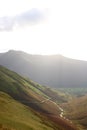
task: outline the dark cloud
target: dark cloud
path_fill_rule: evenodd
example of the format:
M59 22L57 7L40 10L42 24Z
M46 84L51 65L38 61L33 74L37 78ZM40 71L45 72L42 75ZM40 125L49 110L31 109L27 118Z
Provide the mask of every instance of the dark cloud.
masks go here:
M36 24L42 20L44 19L44 12L43 12L40 10L34 8L34 9L29 10L21 14L17 15L13 17L0 17L0 31L8 31L13 30L14 26L17 24L19 26L23 26L21 25L25 26L27 24Z

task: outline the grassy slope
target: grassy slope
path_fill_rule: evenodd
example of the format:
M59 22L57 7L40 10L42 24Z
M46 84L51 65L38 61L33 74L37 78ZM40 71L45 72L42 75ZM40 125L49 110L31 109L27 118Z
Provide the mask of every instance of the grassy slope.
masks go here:
M13 99L8 95L2 92L0 92L0 126L3 127L9 128L13 128L17 130L36 130L34 129L41 130L53 130L53 128L51 128L51 127L44 124L43 123L41 119L32 112L29 108L22 104L18 102Z
M14 126L12 125L17 123L18 124L18 128L16 128L16 129L21 130L23 129L19 128L20 127L24 126L24 130L28 130L26 129L33 130L39 130L41 129L36 129L37 124L40 123L42 124L38 127L42 128L41 125L43 126L43 130L51 130L51 128L48 128L48 124L55 130L69 130L67 129L73 130L77 130L70 125L69 122L64 121L58 117L60 111L54 104L49 101L45 103L41 103L41 101L48 99L46 98L52 98L58 100L59 98L55 92L51 93L53 92L47 88L37 84L30 80L26 79L11 71L1 66L0 67L0 91L2 91L5 93L6 93L12 97L10 98L13 98L9 103L8 100L9 101L8 97L9 98L7 95L3 95L7 97L4 98L7 99L2 106L2 110L0 110L2 114L2 116L0 116L0 119L1 123L5 123L8 124L13 127ZM34 112L34 113L38 113L38 117L35 117L36 118L40 117L39 122L37 118L36 120L38 121L36 123L32 120L30 121L29 120L30 116L29 116L28 112L31 113L30 110L33 110ZM45 124L47 128L44 128L44 127L41 122L41 121ZM24 105L28 106L29 108L29 112L28 110ZM23 104L21 104L19 105L17 102L18 101ZM3 113L4 107L5 105L5 110ZM51 95L55 95L53 96L51 97ZM12 101L14 99L16 100ZM14 115L13 113L14 111ZM19 116L18 114L19 112ZM30 115L32 116L32 114ZM26 117L26 121L25 119ZM29 125L30 123L30 127ZM6 103L7 102L7 105ZM25 117L22 117L23 116ZM32 124L31 122L32 121ZM15 125L14 127L15 128ZM33 115L34 116L34 114Z
M51 98L52 100L59 101L59 102L64 100L63 99L61 95L61 97L55 92L48 88L42 86L38 84L33 82L33 81L26 79L18 75L18 74L8 70L8 69L5 68L1 66L0 69L0 91L6 92L7 93L15 99L26 105L31 106L32 109L32 106L35 110L44 111L45 109L45 113L46 111L49 112L58 114L60 113L60 109L58 112L58 108L55 108L55 106L53 110L53 103L52 106L50 104L50 109L46 107L47 105L47 104L43 106L44 105L40 103L40 102L47 99L47 98ZM51 110L52 107L52 112ZM44 110L42 109L44 108Z
M70 102L68 104L64 104L63 106L66 111L66 116L73 121L80 127L78 128L82 128L80 129L83 130L87 129L87 95L86 95L82 97L75 98Z
M48 97L38 89L36 88L37 84L34 83L28 80L28 81L22 77L17 74L2 67L0 67L0 90L7 93L15 99L25 104L26 105L31 105L32 108L33 106L33 104L31 104L36 102L39 103L40 101L45 99L46 98ZM38 104L37 107L34 109L38 109ZM39 87L42 89L44 88Z

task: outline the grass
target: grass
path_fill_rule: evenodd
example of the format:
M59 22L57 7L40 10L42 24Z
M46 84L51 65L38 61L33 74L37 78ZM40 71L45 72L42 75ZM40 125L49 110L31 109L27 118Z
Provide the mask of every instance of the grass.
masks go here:
M0 87L0 90L5 92L11 95L11 96L16 94L16 98L18 96L19 98L20 93L26 92L25 93L30 95L31 94L34 93L33 97L35 95L38 97L38 95L45 97L43 98L48 98L48 96L42 92L43 88L42 86L36 83L35 83L32 81L28 79L22 77L16 73L13 72L8 70L9 69L3 68L5 67L0 66L0 85L3 87ZM29 91L27 90L32 90L32 91L30 94ZM39 100L40 98L40 97L38 98Z
M0 125L1 123L4 127L11 128L12 128L16 130L36 130L34 129L41 130L53 130L52 128L42 123L42 120L32 112L33 111L29 109L29 108L22 104L18 102L13 99L8 95L2 92L0 92Z

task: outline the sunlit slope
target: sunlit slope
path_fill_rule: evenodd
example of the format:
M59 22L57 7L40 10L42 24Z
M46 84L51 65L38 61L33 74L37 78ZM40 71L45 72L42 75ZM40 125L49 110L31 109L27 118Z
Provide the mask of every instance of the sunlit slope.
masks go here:
M50 125L48 126L44 124L40 118L36 115L34 113L31 109L24 105L20 103L13 99L9 95L2 92L0 92L0 128L1 126L0 130L1 130L2 127L3 129L4 130L5 128L9 128L13 130L14 127L14 130L37 130L35 129L40 130L52 130L54 129L50 127L53 127ZM10 129L5 129L8 130Z

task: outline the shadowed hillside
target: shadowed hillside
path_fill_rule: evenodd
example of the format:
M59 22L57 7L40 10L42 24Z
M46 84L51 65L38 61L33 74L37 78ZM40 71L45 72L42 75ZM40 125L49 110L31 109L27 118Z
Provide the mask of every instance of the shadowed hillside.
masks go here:
M9 51L9 52L1 54L0 55L0 64L18 73L28 77L33 80L41 84L49 86L58 88L61 87L65 88L67 87L71 88L85 87L87 86L87 62L85 61L75 60L64 57L60 55L47 56L35 55L30 55L26 53L19 51Z

